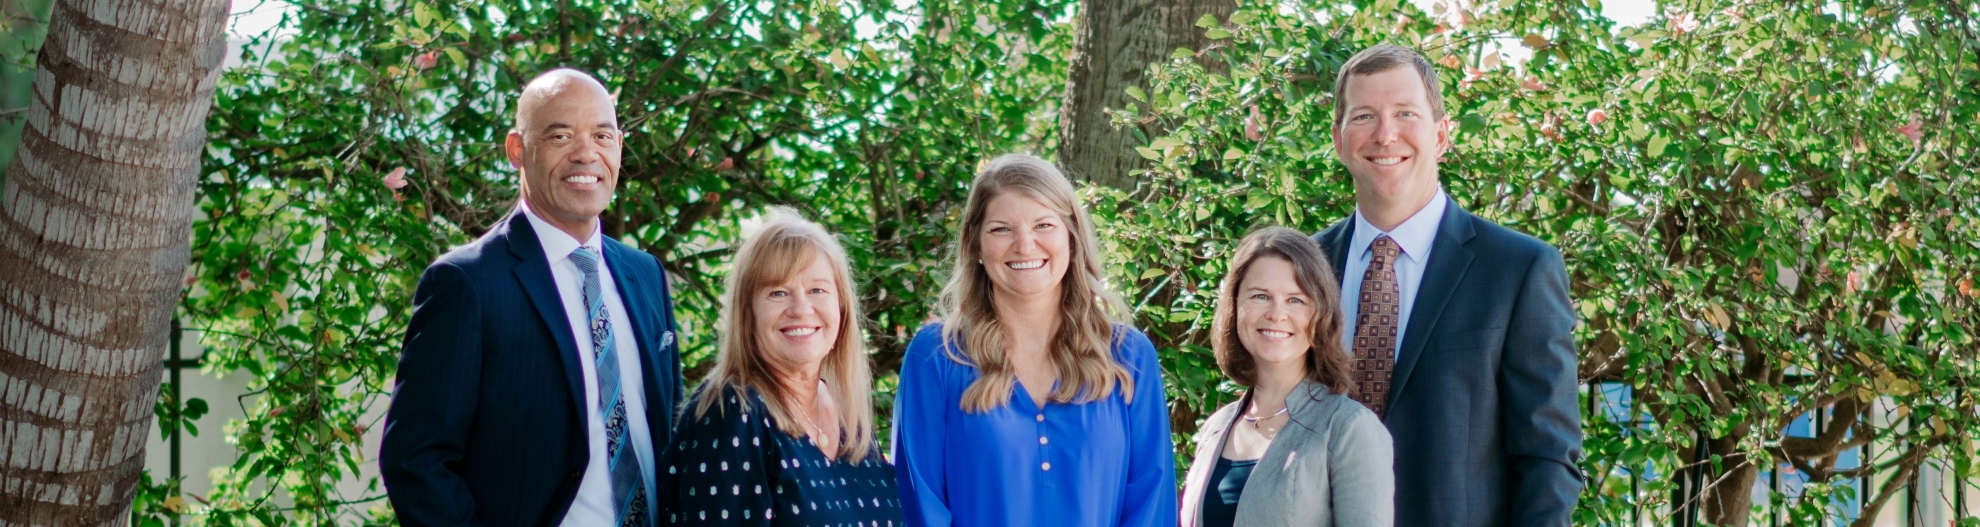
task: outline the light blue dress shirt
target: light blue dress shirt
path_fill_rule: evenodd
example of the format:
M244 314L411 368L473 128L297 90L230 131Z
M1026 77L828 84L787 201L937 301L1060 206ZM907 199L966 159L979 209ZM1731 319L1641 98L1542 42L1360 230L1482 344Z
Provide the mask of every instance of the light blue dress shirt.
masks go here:
M575 338L574 342L584 383L588 461L576 495L560 525L573 527L612 524L616 518L605 437L606 424L598 409L599 391L591 338ZM591 334L583 292L584 274L568 256L583 246L602 256L602 223L594 221L594 230L584 243L537 216L525 202L519 206L540 239L573 335L586 336ZM629 315L623 305L609 265L599 265L598 269L604 308L608 311L619 362L620 386L636 387L644 385L637 344ZM643 389L622 390L630 439L637 456L647 497L655 497L654 457L650 430L646 418Z
M909 526L971 526L1174 527L1178 519L1173 447L1160 365L1153 344L1138 330L1117 324L1114 354L1134 378L1134 399L1128 403L1119 387L1107 398L1080 404L1047 403L1041 410L1019 384L1006 405L983 413L966 413L960 408L962 392L979 377L978 370L951 359L938 322L922 328L910 343L902 366L896 404L895 468Z
M1448 202L1445 192L1440 188L1435 196L1420 210L1391 231L1381 231L1366 221L1357 208L1353 220L1355 225L1342 279L1340 296L1344 325L1341 337L1343 350L1352 356L1361 282L1371 260L1370 245L1380 236L1387 235L1396 242L1401 252L1394 265L1398 282L1399 304L1396 344L1399 348L1405 334L1419 286Z

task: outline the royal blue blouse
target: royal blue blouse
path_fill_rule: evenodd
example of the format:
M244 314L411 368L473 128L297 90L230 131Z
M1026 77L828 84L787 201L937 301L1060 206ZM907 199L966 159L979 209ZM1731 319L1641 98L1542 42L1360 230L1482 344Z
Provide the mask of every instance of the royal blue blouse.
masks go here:
M1116 325L1115 355L1134 378L1134 398L1129 403L1119 387L1107 398L1082 404L1047 403L1041 410L1019 384L1007 404L985 413L965 413L959 405L964 390L979 377L977 369L951 360L938 323L923 327L909 345L901 370L895 417L895 467L907 521L914 526L992 526L1173 527L1178 521L1173 449L1161 370L1152 343L1137 329Z

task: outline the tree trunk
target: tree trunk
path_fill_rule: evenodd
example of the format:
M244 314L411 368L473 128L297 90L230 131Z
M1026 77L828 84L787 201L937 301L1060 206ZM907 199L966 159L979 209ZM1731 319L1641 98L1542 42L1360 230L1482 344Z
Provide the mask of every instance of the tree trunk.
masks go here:
M1135 183L1129 172L1144 166L1144 161L1133 148L1142 144L1131 128L1113 128L1106 109L1122 109L1131 101L1125 90L1129 87L1148 88L1144 74L1151 63L1164 60L1178 47L1201 51L1211 43L1194 21L1206 14L1215 16L1221 24L1235 11L1235 0L1081 0L1065 96L1062 102L1057 150L1060 164L1070 177L1127 190ZM1146 126L1141 130L1151 139L1164 131ZM1202 63L1215 71L1222 71L1222 63L1207 60ZM1145 112L1148 104L1140 103Z
M1758 477L1758 466L1747 462L1746 456L1734 455L1721 458L1728 472L1717 476L1715 486L1708 480L1703 510L1705 521L1714 526L1746 526L1751 513L1752 491ZM1737 448L1734 442L1715 441L1714 448Z
M189 257L190 220L206 135L204 124L225 53L226 0L171 1L63 0L55 6L37 65L22 143L0 190L0 446L0 525L120 525L127 521L159 385L161 361Z

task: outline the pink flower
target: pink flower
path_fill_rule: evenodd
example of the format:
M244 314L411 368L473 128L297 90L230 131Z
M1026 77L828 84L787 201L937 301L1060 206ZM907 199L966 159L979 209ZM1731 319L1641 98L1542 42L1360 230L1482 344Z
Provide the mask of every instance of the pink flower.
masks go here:
M397 167L383 178L383 184L390 189L396 191L404 187L408 184L404 178L406 171L406 167Z
M1862 288L1862 283L1858 272L1852 271L1847 274L1845 288L1846 293L1854 293Z
M1249 108L1249 115L1245 121L1245 136L1248 140L1255 141L1259 141L1263 139L1259 124L1260 116L1257 106L1254 105Z
M252 276L250 270L243 268L238 272L236 276L238 281L245 281L249 280Z
M1669 26L1674 36L1679 36L1685 33L1695 31L1700 25L1699 21L1687 13L1680 12L1670 15L1669 22Z
M1461 90L1469 88L1475 81L1481 80L1487 75L1485 71L1469 65L1464 66L1465 76L1461 79L1459 84Z
M429 51L415 57L412 62L414 66L421 70L429 70L437 65L438 51Z
M1548 87L1535 75L1529 75L1520 80L1520 86L1524 89L1531 91L1545 91Z
M1914 118L1912 121L1898 128L1894 129L1894 131L1912 140L1915 146L1921 144L1923 136L1922 127L1922 121Z
M1589 111L1586 116L1587 122L1591 125L1600 125L1608 120L1608 116L1604 110L1598 108Z

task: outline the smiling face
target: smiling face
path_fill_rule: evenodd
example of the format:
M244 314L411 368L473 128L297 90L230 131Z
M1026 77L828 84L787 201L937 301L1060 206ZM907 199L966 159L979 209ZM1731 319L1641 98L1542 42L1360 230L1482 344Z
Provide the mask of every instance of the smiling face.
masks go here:
M505 148L511 164L521 169L522 195L533 213L582 241L587 239L597 218L612 199L621 164L621 136L610 94L596 80L575 71L558 69L531 82L518 102L517 129L509 134Z
M1433 197L1437 189L1438 158L1450 145L1447 129L1441 119L1435 116L1422 79L1412 67L1395 67L1381 72L1345 77L1344 115L1333 131L1336 152L1353 176L1358 202L1420 207Z
M1294 265L1283 257L1263 257L1252 263L1236 290L1236 326L1239 342L1252 356L1260 371L1287 367L1304 369L1304 357L1312 348L1312 328L1316 307L1314 300L1299 287Z
M1070 231L1067 220L1060 214L1042 203L1019 192L1005 192L988 202L978 238L979 258L997 294L1017 298L1035 298L1044 294L1056 300L1069 265L1070 247Z
M783 281L766 285L755 292L750 301L756 327L755 333L766 362L779 371L798 371L816 374L821 364L836 344L842 319L840 288L834 277L835 273L829 259L813 254L808 264Z

